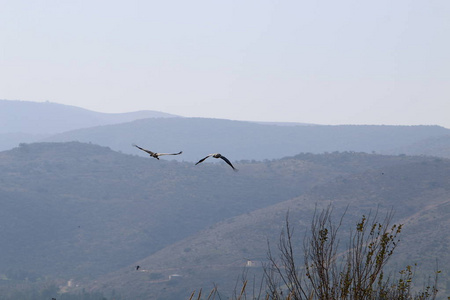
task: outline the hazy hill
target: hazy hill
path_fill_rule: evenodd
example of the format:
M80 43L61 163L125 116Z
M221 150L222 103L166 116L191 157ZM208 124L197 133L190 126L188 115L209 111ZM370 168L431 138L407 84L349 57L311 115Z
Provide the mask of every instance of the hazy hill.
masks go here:
M9 151L0 152L0 243L1 247L0 264L0 274L10 269L36 272L42 275L78 278L106 273L130 264L220 221L272 205L303 194L317 185L332 181L337 177L385 166L403 164L425 158L374 155L359 153L336 153L324 155L305 154L280 160L249 163L235 163L241 171L235 172L225 164L211 164L207 162L197 166L191 164L122 154L101 146L71 142L26 144Z
M404 153L410 155L426 155L442 157L446 158L450 158L450 135L444 135L442 136L432 137L413 143L410 145L404 146L397 149L393 149L390 153Z
M0 100L0 150L4 150L12 148L23 142L32 142L37 141L45 136L71 130L102 125L128 122L139 119L148 118L156 118L177 117L174 115L153 111L143 111L113 114L109 113L103 113L92 111L78 107L47 102L14 101L4 100Z
M394 222L405 224L400 246L389 267L398 272L408 264L418 263L417 279L420 284L427 280L424 274L433 275L437 259L441 271L440 299L444 299L450 290L448 282L450 275L450 258L447 254L450 250L449 214L450 210L450 160L435 160L414 162L398 165L385 166L378 169L340 177L332 182L318 186L302 196L226 220L135 263L140 265L142 269L138 272L131 266L103 277L90 286L105 291L113 289L134 298L152 295L149 299L184 299L195 289L203 288L207 290L213 288L213 283L217 284L223 296L232 291L248 260L253 261L257 266L248 269L248 279L253 279L253 275L261 275L261 264L267 260L267 240L271 243L273 252L277 253L277 242L288 210L297 238L300 257L303 234L309 225L316 205L320 209L332 202L334 209L334 215L336 222L348 205L349 207L343 227L344 232L353 227L360 217L378 209L381 217L392 208L395 212ZM155 279L167 279L170 274L178 274L182 276L179 280L159 281ZM344 245L347 241L345 234L340 242ZM325 156L315 156L319 159Z
M449 161L426 157L387 156L359 153L301 154L294 157L264 162L235 162L240 172L233 172L225 163L213 164L206 162L197 166L190 163L125 155L97 145L70 142L26 144L9 151L0 152L0 274L18 274L24 278L72 278L83 287L96 276L124 268L99 280L95 288L114 289L124 291L123 287L144 291L154 288L150 281L165 280L167 276L178 272L191 278L184 283L193 287L223 278L206 270L215 270L229 279L239 273L246 258L260 260L266 249L266 238L278 234L287 209L291 209L298 225L307 224L315 203L327 203L331 200L341 206L349 204L353 207L350 215L358 216L379 204L399 210L397 217L421 220L426 216L434 227L432 215L419 215L425 209L436 214L436 218L442 220L445 206L441 206L448 200ZM177 284L172 288L173 282L164 282L156 287L177 293ZM133 273L133 266L137 263L150 272ZM432 232L427 232L431 242L435 240ZM444 240L448 240L447 232L441 233ZM421 249L429 249L424 243Z
M0 100L0 133L6 133L17 132L35 134L52 134L77 129L109 124L129 122L137 119L150 118L156 118L177 117L174 115L153 111L143 111L124 113L103 113L92 111L78 107L47 102L16 101Z
M156 151L164 152L184 150L184 155L174 158L178 160L196 161L208 153L221 152L229 156L233 160L254 160L275 159L303 152L320 153L338 151L374 152L386 154L400 154L429 155L449 157L450 145L447 140L450 135L450 130L437 126L382 126L360 125L326 126L296 123L270 122L249 122L215 119L193 118L182 118L166 113L151 111L143 111L115 114L100 113L77 107L47 102L12 101L0 100L0 150L11 149L21 143L28 143L42 141L51 141L62 142L71 141L90 142L110 147L114 150L136 155L136 149L131 147L131 143L136 143Z
M89 128L62 133L45 140L60 142L72 141L89 142L110 147L114 150L133 154L146 155L130 145L135 143L151 150L161 152L184 151L183 155L175 158L179 160L196 161L210 153L220 152L232 160L257 160L272 159L295 155L302 152L318 153L340 151L384 152L391 149L396 149L426 139L450 134L450 130L437 126L366 126L360 125L326 126L313 125L307 126L290 126L266 125L248 122L217 119L193 118L167 118L163 119L143 119L127 123Z

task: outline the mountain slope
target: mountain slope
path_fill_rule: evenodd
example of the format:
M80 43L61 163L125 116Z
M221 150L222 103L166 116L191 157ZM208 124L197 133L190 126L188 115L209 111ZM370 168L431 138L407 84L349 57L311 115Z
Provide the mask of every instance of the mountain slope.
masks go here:
M184 151L183 155L173 159L180 160L195 161L210 153L220 152L233 160L256 160L273 159L295 155L302 152L320 153L337 151L376 152L381 152L411 144L427 138L441 136L450 133L448 129L436 126L340 126L287 126L265 125L248 122L214 119L192 118L167 118L163 119L145 119L123 124L110 125L67 132L53 136L44 141L57 142L77 141L84 142L90 142L109 147L117 151L128 153L144 155L131 146L132 142L158 152Z
M160 112L152 111L141 111L115 114L95 112L77 107L47 102L12 101L6 100L0 100L0 150L10 149L16 146L20 143L26 143L35 142L49 135L77 129L97 126L109 124L114 124L128 122L139 119L150 118L157 118L176 117L176 116Z
M329 181L336 176L381 164L400 163L410 158L384 157L364 154L354 155L342 153L325 156L323 161L311 155L264 163L235 164L241 170L235 174L225 163L213 164L206 162L200 165L121 154L100 146L73 142L68 143L49 143L23 144L18 148L0 153L0 240L2 254L0 258L0 272L10 268L39 270L43 274L58 276L81 276L101 274L131 263L219 221L297 196L317 184ZM326 162L327 158L336 162L330 165ZM338 164L339 159L346 163Z
M446 158L450 158L450 135L444 135L442 136L432 137L422 140L416 142L410 145L405 146L389 151L391 153L403 153L409 155L425 155L436 156Z
M2 255L0 255L0 274L11 268L21 270L33 270L41 274L56 277L80 277L100 275L130 264L182 239L225 219L278 203L303 194L315 186L332 181L337 177L385 166L406 164L412 161L428 161L424 158L372 155L360 153L337 153L322 155L303 154L298 156L275 161L247 163L235 163L240 172L234 172L224 163L213 163L205 162L200 165L126 155L96 145L71 142L26 144L9 151L0 152L0 242Z
M342 176L332 182L314 187L311 191L302 196L221 222L208 229L164 249L146 258L135 263L141 265L141 272L135 272L131 266L107 275L87 287L106 291L114 289L133 298L146 296L150 299L182 299L188 297L192 290L201 288L210 289L213 283L218 285L223 296L232 291L247 261L252 260L257 266L249 269L248 278L262 274L261 263L266 262L268 240L276 256L277 250L276 244L288 211L291 223L295 230L300 262L302 258L302 237L309 225L316 206L320 209L332 203L334 210L334 220L338 220L348 206L345 220L342 227L341 243L345 244L348 230L353 227L361 216L378 211L381 218L391 209L396 213L393 222L406 224L401 236L401 242L390 264L391 270L399 271L409 264L417 263L419 269L416 275L420 285L424 279L423 275L433 275L437 258L441 271L441 298L444 299L447 280L450 276L450 258L447 254L450 248L450 233L446 229L450 224L448 216L450 212L450 161L437 159L382 167L377 170L364 171L358 174ZM178 281L167 281L170 274L178 274L182 276ZM166 281L151 280L153 278L162 278Z
M448 143L444 139L450 135L450 130L437 126L380 126L360 125L328 126L276 123L261 123L199 118L178 118L174 115L152 111L144 111L116 114L108 114L91 111L77 107L47 102L43 103L23 101L0 100L0 150L11 149L19 144L41 141L70 141L91 142L130 154L137 153L135 148L130 147L130 143L137 143L157 151L184 151L185 155L174 159L181 160L195 161L207 154L219 151L225 153L234 160L252 160L275 159L303 152L319 153L338 151L357 151L396 154L432 155L446 157L448 153Z
M19 101L0 100L0 133L12 133L17 132L33 134L52 134L77 129L109 124L128 122L138 119L149 118L153 118L176 117L173 115L152 111L142 111L126 113L116 113L118 114L96 112L77 107L48 102L41 102Z

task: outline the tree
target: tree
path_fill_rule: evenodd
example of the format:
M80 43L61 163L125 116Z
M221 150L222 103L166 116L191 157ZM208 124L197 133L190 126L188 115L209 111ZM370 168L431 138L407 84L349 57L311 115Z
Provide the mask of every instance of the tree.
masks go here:
M394 213L390 212L380 221L377 214L367 216L363 216L356 226L356 230L350 232L348 246L342 250L338 235L343 222L344 213L338 224L334 224L331 218L332 210L330 206L319 213L315 212L312 220L310 235L303 239L303 262L299 264L298 254L294 246L293 229L289 222L289 213L286 218L286 223L278 244L279 255L275 258L269 247L268 256L269 264L265 266L265 278L267 290L264 299L290 299L294 300L307 299L406 299L435 299L437 292L437 270L433 285L428 286L417 292L412 292L412 282L413 276L412 267L408 266L400 272L400 277L396 281L386 274L385 267L398 244L403 225L399 224L390 225Z
M236 287L232 299L237 300L251 299L256 300L372 300L415 299L420 300L435 299L437 294L437 282L440 271L436 271L431 283L418 290L413 290L413 267L409 265L399 272L399 278L391 278L386 270L386 264L392 256L400 240L399 236L403 227L402 223L391 225L393 215L392 211L386 214L384 218L380 220L377 212L373 215L363 216L356 224L355 229L350 232L347 247L341 247L339 236L345 215L345 211L337 225L331 221L332 210L330 205L319 213L315 211L312 221L309 235L304 238L302 251L296 249L292 226L289 221L289 212L286 217L285 225L278 242L278 255L274 256L269 244L268 251L268 262L264 267L264 276L259 289L253 288L253 296L248 296L248 281L244 270L241 288ZM216 286L208 296L207 300L221 299ZM202 299L201 289L197 294L193 292L189 300L198 300Z

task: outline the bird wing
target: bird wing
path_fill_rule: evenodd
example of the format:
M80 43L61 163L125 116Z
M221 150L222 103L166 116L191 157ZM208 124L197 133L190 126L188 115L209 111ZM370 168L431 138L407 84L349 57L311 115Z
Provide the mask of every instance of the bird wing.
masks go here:
M223 156L220 156L220 158L224 160L227 164L231 166L233 169L234 170L236 171L237 170L227 158Z
M213 155L214 154L209 154L209 155L205 157L198 161L195 165L196 165L202 162L208 158L209 157Z
M177 153L157 153L158 156L165 155L177 155L182 154L182 151L181 151Z
M150 155L154 155L154 152L153 152L149 150L147 150L138 146L135 144L132 145L143 151L150 154Z

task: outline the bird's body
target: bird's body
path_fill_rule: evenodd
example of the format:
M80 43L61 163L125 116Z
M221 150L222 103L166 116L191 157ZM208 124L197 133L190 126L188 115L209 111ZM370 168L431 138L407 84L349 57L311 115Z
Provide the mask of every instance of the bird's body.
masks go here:
M140 147L135 144L133 144L133 146L149 154L150 156L155 158L159 160L159 156L168 155L177 155L182 154L182 151L181 151L177 153L159 153L153 152L151 151Z
M212 153L214 154L210 154L207 156L198 161L195 165L196 165L202 162L208 158L209 157L217 158L221 158L223 160L229 165L230 165L233 170L237 171L237 170L227 158L219 153Z

